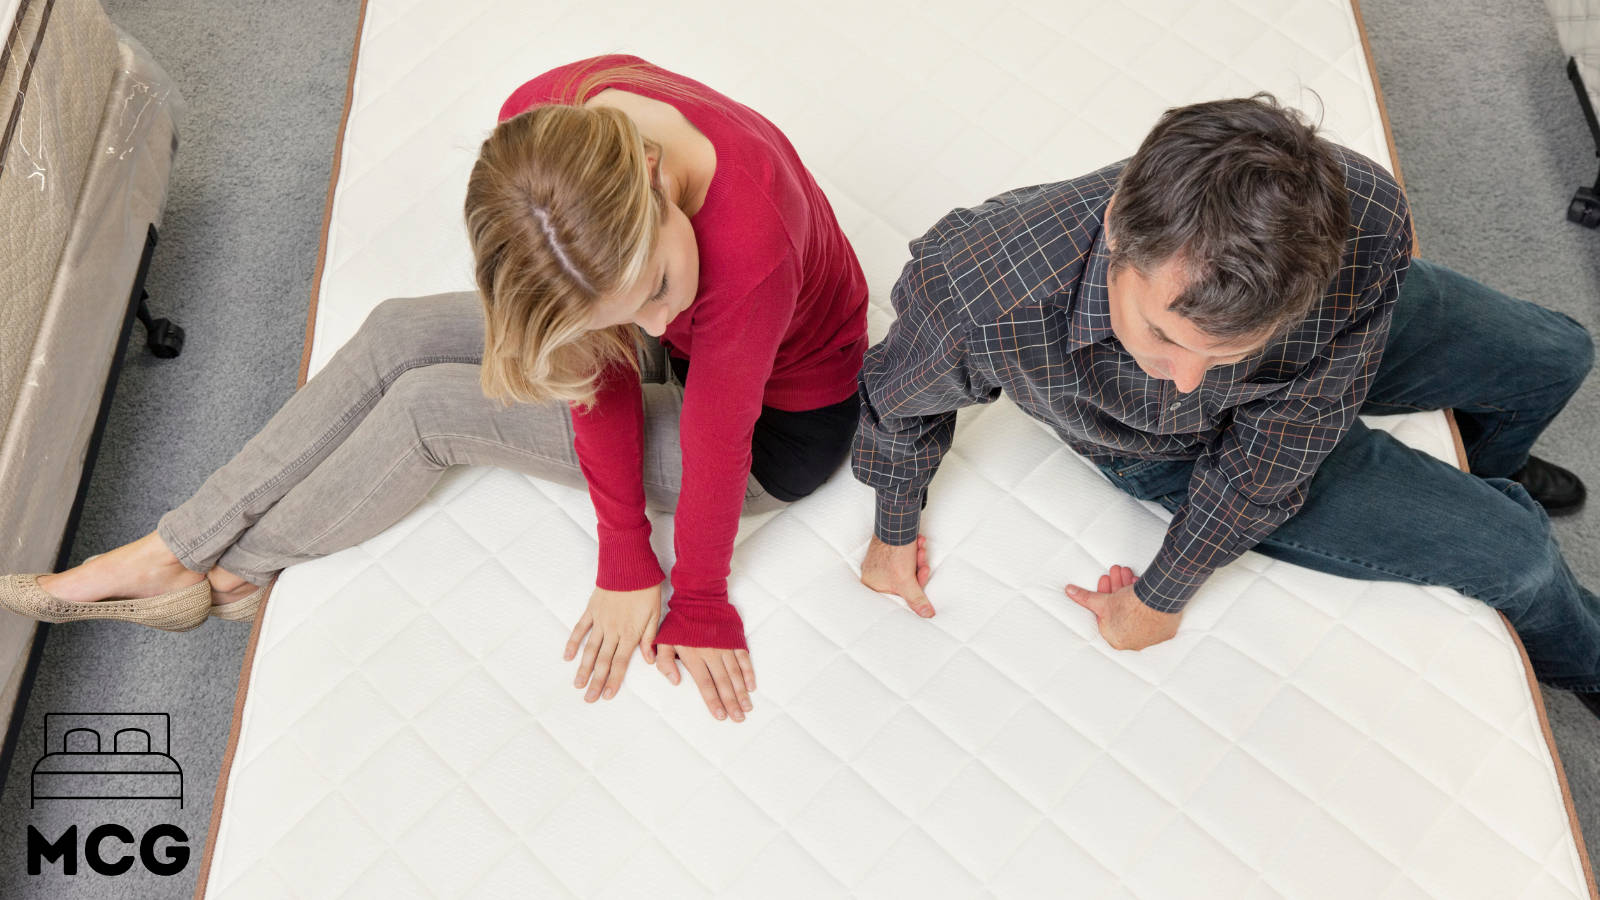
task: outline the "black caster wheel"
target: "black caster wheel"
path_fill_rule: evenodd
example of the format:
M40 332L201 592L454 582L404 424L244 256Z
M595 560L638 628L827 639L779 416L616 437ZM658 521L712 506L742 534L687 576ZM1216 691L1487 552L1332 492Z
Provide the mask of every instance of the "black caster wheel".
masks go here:
M169 359L178 356L182 350L184 338L184 329L165 318L153 319L153 327L147 329L147 347L156 358Z
M1600 227L1600 197L1593 188L1584 187L1578 189L1569 206L1567 213L1568 220L1591 229Z
M181 352L184 340L184 328L165 318L152 318L145 303L149 296L141 290L141 296L136 312L137 317L144 326L147 334L146 346L156 358L169 359L178 356Z

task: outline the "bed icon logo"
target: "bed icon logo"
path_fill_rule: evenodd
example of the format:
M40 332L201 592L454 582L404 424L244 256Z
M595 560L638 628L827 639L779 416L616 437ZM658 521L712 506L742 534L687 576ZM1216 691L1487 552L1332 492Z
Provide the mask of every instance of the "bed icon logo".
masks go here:
M183 806L183 772L176 760L170 754L170 716L165 713L46 713L45 718L45 754L33 766L30 788L30 809L39 800L137 799L177 800L180 810Z

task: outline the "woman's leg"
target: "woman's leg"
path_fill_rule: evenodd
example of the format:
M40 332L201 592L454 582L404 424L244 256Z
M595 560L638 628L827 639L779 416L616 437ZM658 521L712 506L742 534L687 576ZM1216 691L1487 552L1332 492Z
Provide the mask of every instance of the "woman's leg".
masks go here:
M580 489L587 487L573 448L570 414L565 404L515 405L504 409L482 395L477 364L443 363L410 369L397 378L355 430L222 553L217 564L255 584L266 584L277 570L327 555L371 538L415 508L449 465L495 465ZM645 428L644 486L649 507L668 511L675 507L682 480L677 428L682 399L681 384L644 384ZM752 477L747 480L746 512L778 506Z
M254 585L270 578L259 566L263 558L306 549L287 537L281 546L267 535L305 535L316 522L317 501L291 503L236 555L222 559L235 544L355 435L401 377L416 369L448 364L468 366L476 379L482 346L482 311L475 293L464 292L384 301L371 312L358 331L231 461L214 473L188 501L163 516L152 534L105 554L103 558L41 581L41 586L67 599L90 600L114 596L147 596L193 581L187 570L240 577ZM681 384L675 396L666 385L646 384L647 466L658 474L646 480L647 496L654 508L673 508L681 470L676 429ZM390 501L382 497L341 528L363 531L377 521L373 534L416 505L443 469L434 465L431 479L399 478L414 489ZM562 405L559 446L537 442L532 432L500 429L508 446L540 446L548 453L547 477L580 485L563 476L576 464L571 455L570 422ZM357 460L383 446L384 433L394 433L397 410L410 401L391 404L383 422L374 424L344 459ZM642 377L651 383L672 378L660 343L649 339L640 360ZM746 498L746 512L758 512L784 505L751 479ZM492 404L478 390L461 392L455 407L466 418ZM531 406L516 405L477 421L492 425L524 421ZM333 482L349 489L370 473L357 464L332 468L350 477ZM527 470L540 455L514 454ZM315 499L325 477L299 495ZM336 534L318 544L338 550ZM319 508L338 511L324 496Z
M444 363L478 363L483 349L483 317L480 300L471 291L421 297L388 299L374 307L358 330L230 461L214 472L191 498L161 517L155 530L171 552L189 569L207 573L234 541L342 445L400 377L416 367Z
M63 599L85 602L114 597L147 597L195 582L194 573L213 573L216 560L235 539L346 438L399 375L415 366L454 361L475 362L482 358L482 307L473 292L385 300L371 311L360 328L313 378L300 388L234 458L211 475L190 499L162 516L153 532L68 570L38 579L42 588ZM220 594L235 585L213 582Z

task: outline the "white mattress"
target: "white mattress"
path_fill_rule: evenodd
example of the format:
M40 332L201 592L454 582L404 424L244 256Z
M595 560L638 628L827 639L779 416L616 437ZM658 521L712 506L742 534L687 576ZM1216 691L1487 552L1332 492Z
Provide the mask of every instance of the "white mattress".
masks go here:
M1600 109L1600 0L1545 0L1555 22L1559 41L1569 56L1575 60L1592 104Z
M1004 401L964 412L926 512L939 616L926 621L856 582L872 523L872 495L843 469L816 494L783 511L743 520L729 587L744 619L760 687L746 723L714 722L687 681L675 688L637 658L617 699L585 705L561 649L592 588L594 517L587 495L498 468L457 467L402 521L367 543L283 573L255 630L198 896L223 897L688 896L1487 897L1590 897L1574 824L1520 649L1496 612L1448 590L1338 579L1249 554L1208 581L1173 640L1137 653L1112 651L1061 587L1122 563L1141 569L1160 545L1166 512L1123 495L1043 427ZM749 102L785 130L830 197L869 277L874 341L887 329L889 288L914 238L946 211L1018 185L1071 177L1128 154L1165 106L1268 88L1297 101L1301 84L1321 93L1335 138L1386 162L1384 132L1354 16L1344 0L1103 5L1087 2L673 5L368 0L319 285L311 375L384 297L471 288L470 258L459 221L464 177L504 95L536 72L599 51L634 52ZM1438 413L1374 420L1443 459L1455 459L1444 417ZM654 545L671 561L672 517L655 515Z

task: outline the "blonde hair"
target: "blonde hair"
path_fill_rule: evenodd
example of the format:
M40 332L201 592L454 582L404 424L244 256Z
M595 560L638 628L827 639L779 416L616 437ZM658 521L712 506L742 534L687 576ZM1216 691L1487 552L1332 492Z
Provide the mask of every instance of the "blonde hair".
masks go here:
M635 284L653 253L668 204L648 156L660 157L661 147L642 136L630 116L613 107L579 105L602 80L638 83L679 95L687 93L634 63L573 74L558 94L564 101L538 106L500 123L484 142L468 180L464 214L475 261L475 278L486 316L481 385L485 395L505 405L563 400L583 406L593 405L597 377L610 363L625 362L637 371L642 335L631 323L592 331L587 325L595 302Z

